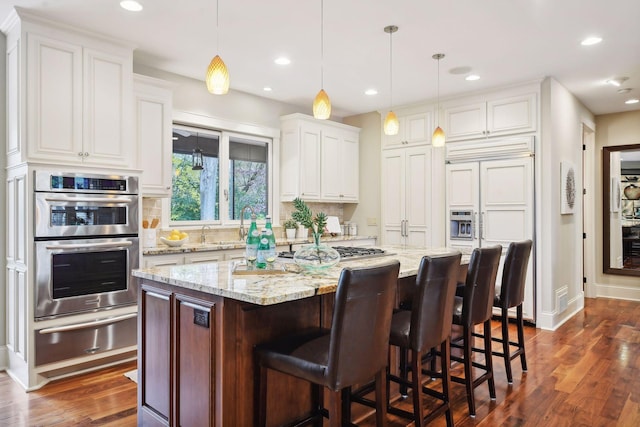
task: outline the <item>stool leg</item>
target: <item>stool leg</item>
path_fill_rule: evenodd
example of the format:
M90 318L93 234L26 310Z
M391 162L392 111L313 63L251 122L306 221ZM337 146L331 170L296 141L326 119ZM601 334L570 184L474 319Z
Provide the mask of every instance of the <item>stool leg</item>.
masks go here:
M376 373L375 377L376 411L376 425L379 427L385 427L387 424L387 405L388 397L386 393L386 367Z
M487 370L489 391L491 400L495 400L496 396L495 384L494 380L493 371L492 354L491 325L491 320L487 320L484 324L484 334L485 356L485 363Z
M342 391L335 391L329 390L329 402L328 406L329 418L329 427L342 427L341 406L341 399Z
M523 318L523 308L521 303L517 308L517 324L518 342L518 346L521 352L520 357L523 372L527 372L527 367L525 349L524 327Z
M267 368L260 365L259 370L259 389L258 393L259 397L258 407L257 424L260 427L266 427L266 415L267 383Z
M501 309L501 318L502 340L501 339L503 350L502 349L505 366L505 368L507 379L509 384L513 384L513 378L511 366L511 357L509 341L508 314L507 309L503 307Z
M472 330L473 326L469 327L465 326L463 328L464 341L463 348L465 383L467 398L470 416L475 417L475 411L474 392L473 383L472 350Z
M413 404L413 411L415 423L415 427L424 427L424 419L422 409L423 405L421 380L422 376L422 370L421 366L422 356L420 352L414 351L412 349L411 356L412 382Z
M441 354L442 376L442 381L443 396L446 403L447 407L445 414L447 423L447 427L453 427L454 425L452 413L450 406L449 390L451 382L450 373L450 342L448 337L441 345L441 349L440 354Z
M399 347L399 364L400 376L404 381L408 381L408 352L406 348ZM401 382L399 385L399 390L400 394L403 399L408 397L407 386Z

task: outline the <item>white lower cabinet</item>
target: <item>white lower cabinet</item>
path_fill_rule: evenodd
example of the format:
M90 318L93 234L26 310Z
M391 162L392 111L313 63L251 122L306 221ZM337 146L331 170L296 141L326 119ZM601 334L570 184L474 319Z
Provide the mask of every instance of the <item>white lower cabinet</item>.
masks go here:
M431 217L432 179L431 175L432 165L431 159L432 147L427 145L413 147L382 150L382 244L387 245L405 245L413 247L430 247L432 243Z

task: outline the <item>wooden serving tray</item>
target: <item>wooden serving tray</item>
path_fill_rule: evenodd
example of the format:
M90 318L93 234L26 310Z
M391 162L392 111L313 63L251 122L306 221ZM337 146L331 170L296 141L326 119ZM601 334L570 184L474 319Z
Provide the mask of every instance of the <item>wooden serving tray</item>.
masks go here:
M292 271L287 271L285 264L281 263L275 262L272 269L260 269L248 270L247 268L248 266L244 263L238 263L233 265L232 272L233 275L273 275L293 273Z

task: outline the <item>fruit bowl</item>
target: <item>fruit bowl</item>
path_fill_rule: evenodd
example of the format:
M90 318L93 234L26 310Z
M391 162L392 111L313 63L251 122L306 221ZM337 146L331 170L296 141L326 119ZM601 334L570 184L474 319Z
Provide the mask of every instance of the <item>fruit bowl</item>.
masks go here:
M164 237L160 237L160 240L165 244L172 247L177 247L181 246L189 240L188 237L186 237L180 240L171 240Z

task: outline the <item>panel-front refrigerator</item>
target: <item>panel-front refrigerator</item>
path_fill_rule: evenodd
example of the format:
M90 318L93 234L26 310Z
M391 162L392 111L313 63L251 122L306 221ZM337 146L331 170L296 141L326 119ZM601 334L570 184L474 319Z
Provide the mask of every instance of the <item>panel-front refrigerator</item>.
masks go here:
M500 244L504 248L496 283L498 287L502 276L502 267L509 242L529 239L534 240L534 197L533 156L511 158L494 160L450 162L446 165L447 205L447 246L462 249L469 249ZM535 323L535 288L534 273L535 257L532 251L528 267L523 308L524 318Z

